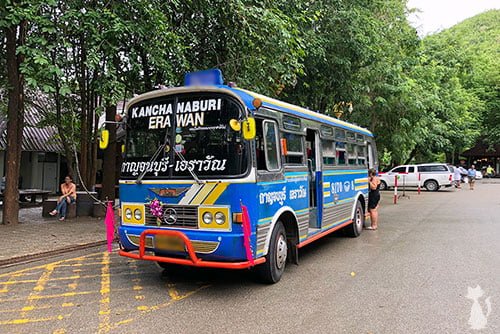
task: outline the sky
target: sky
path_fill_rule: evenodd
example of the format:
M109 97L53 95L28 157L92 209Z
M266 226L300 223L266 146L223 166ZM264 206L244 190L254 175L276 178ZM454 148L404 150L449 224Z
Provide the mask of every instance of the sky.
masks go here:
M422 11L409 16L409 21L417 30L420 36L424 36L450 27L462 21L467 18L474 16L489 9L500 9L500 0L408 0L408 8L417 8Z

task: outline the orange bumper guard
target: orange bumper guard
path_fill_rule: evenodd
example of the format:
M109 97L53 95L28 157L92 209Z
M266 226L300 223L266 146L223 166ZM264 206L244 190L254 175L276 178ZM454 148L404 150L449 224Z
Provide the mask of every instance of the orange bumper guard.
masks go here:
M228 262L206 261L197 257L191 242L185 234L179 231L163 230L157 230L149 229L143 231L140 236L139 245L139 254L123 250L119 250L119 255L140 260L145 260L192 266L201 267L232 269L243 269L252 267L251 261L237 262ZM145 243L147 235L165 235L180 238L184 243L189 259L176 258L152 255L145 254ZM254 260L254 265L265 263L265 258L263 257Z

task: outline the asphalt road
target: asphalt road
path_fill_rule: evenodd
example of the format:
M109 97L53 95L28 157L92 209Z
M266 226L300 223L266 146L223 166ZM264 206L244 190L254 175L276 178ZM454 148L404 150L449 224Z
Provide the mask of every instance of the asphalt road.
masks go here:
M289 265L281 281L274 285L262 285L255 282L249 272L189 269L167 273L153 263L138 262L102 252L103 248L69 253L60 257L0 270L0 333L293 333L500 333L500 184L477 184L476 190L448 190L432 193L407 192L410 198L403 198L393 206L391 193L384 192L378 231L366 231L358 238L352 239L339 236L327 237L300 250L300 266ZM473 308L473 300L466 298L469 289L479 285L484 293ZM472 309L476 325L486 323L482 331L472 330L469 321ZM487 296L491 306L488 317Z

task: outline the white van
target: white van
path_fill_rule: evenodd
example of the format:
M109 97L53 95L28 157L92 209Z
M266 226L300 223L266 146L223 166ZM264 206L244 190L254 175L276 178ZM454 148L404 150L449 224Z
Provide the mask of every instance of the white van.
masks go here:
M452 173L446 164L438 163L427 163L429 164L409 165L404 165L398 166L385 173L378 173L381 181L380 189L385 190L395 185L395 176L398 176L398 187L418 187L419 183L424 188L429 191L436 191L443 187L452 187ZM420 182L419 179L419 174L420 176Z

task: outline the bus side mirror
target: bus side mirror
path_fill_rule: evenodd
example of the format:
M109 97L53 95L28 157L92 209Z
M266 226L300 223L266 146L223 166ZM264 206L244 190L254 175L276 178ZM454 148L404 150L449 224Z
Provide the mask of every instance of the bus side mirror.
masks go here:
M245 120L244 120L242 125L243 131L243 138L246 140L251 140L255 138L256 134L256 125L254 117L250 117Z
M104 150L105 149L108 147L109 141L109 130L105 129L103 129L100 134L99 145L100 149Z

